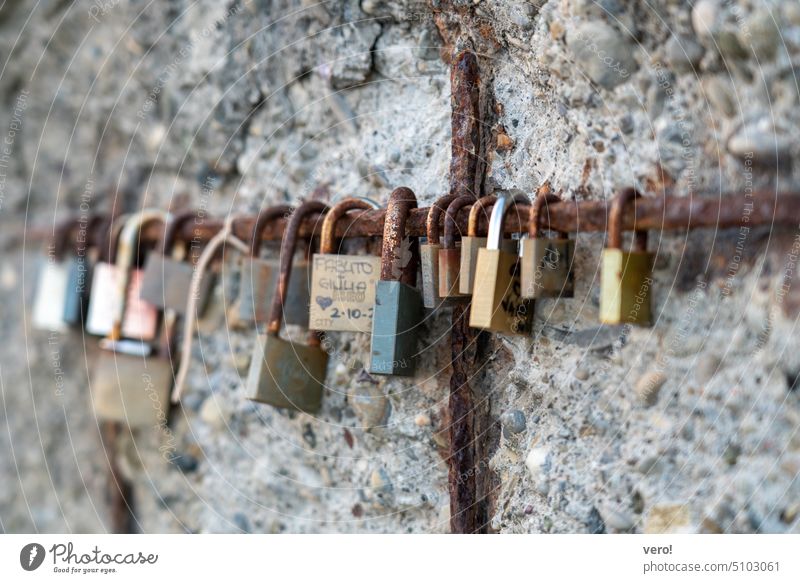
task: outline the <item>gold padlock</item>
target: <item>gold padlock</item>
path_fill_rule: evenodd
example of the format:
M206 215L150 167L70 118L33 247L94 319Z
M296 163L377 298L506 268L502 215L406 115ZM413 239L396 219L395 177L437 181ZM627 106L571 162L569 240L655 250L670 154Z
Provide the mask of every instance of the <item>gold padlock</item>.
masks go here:
M429 208L426 220L426 242L419 245L420 257L420 265L422 276L422 290L423 304L425 308L433 309L441 305L443 299L439 293L439 252L441 248L440 239L440 218L446 207L458 196L450 194L437 199Z
M478 237L478 228L480 216L487 216L494 204L497 197L493 195L488 195L477 200L471 207L468 222L467 234L461 237L459 283L459 293L463 295L471 295L473 291L475 269L477 262L478 250L486 246L486 237ZM514 241L503 238L502 247L510 252L514 251Z
M612 203L609 218L609 231L607 248L603 250L602 262L600 306L600 322L608 324L634 324L642 326L650 326L651 320L652 254L647 252L647 231L635 231L634 240L634 249L629 252L622 251L622 217L625 205L641 195L633 189L627 189L619 194Z
M298 236L300 225L307 216L314 214L324 214L329 208L321 201L309 201L300 205L292 215L285 228L281 246L281 262L277 288L272 300L271 313L266 332L256 339L246 384L246 397L251 400L281 408L293 409L311 413L316 412L321 406L328 359L328 354L321 349L319 333L311 330L306 345L283 339L279 336Z
M521 196L511 197L508 193L498 197L491 214L486 248L479 248L474 281L473 297L470 314L470 326L496 332L516 334L527 334L531 332L533 311L529 301L523 298L521 294L518 254L502 249L505 213L512 202L514 205L529 204L528 198Z
M544 238L540 236L541 211L543 206L560 202L561 198L548 192L540 192L535 199L530 213L528 237L522 239L520 249L521 281L523 296L530 299L560 297L572 298L574 293L574 276L573 272L574 242L568 238L567 233L559 232L559 238Z
M449 204L445 216L445 225L443 246L440 250L438 259L439 263L439 295L447 298L463 297L469 295L460 292L459 280L461 265L461 248L456 245L456 234L457 224L456 220L458 213L461 209L474 203L476 199L470 195L462 195Z
M334 205L323 220L319 253L312 255L312 270L311 299L309 310L309 325L311 329L322 331L344 331L371 332L377 280L380 276L380 258L372 255L349 255L337 253L335 233L337 223L347 212L357 210L366 211L380 208L379 204L367 198L351 197L343 200Z

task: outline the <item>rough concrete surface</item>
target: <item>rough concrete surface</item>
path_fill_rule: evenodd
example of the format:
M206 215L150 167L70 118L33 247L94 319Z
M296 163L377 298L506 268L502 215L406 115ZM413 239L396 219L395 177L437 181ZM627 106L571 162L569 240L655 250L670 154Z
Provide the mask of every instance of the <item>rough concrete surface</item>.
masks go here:
M0 184L0 293L2 428L0 432L0 530L7 532L95 532L110 529L105 493L106 462L86 383L98 353L95 337L31 330L29 315L42 251L34 235L86 203L92 210L201 207L211 216L254 212L260 207L309 197L323 184L326 199L359 194L385 203L391 188L409 186L425 206L447 191L450 156L450 57L454 47L471 46L479 55L486 174L482 190L515 189L531 194L546 181L566 198L601 201L626 186L690 196L791 189L798 181L800 6L793 0L528 1L277 0L114 2L13 1L0 7L0 139L4 139ZM614 328L598 324L601 234L577 235L575 298L537 301L534 338L492 335L482 340L483 369L472 379L473 393L489 419L476 435L482 454L475 464L488 486L486 528L498 532L800 532L800 366L796 307L790 301L798 250L795 229L650 233L649 246L655 255L653 328ZM415 379L370 377L362 372L370 346L365 335L337 333L323 410L316 416L282 412L244 400L243 385L256 332L229 319L236 292L237 253L228 251L211 310L201 323L186 396L168 435L153 430L122 438L121 472L134 483L137 529L147 532L448 532L450 520L446 454L450 316L446 309L426 320L423 355Z

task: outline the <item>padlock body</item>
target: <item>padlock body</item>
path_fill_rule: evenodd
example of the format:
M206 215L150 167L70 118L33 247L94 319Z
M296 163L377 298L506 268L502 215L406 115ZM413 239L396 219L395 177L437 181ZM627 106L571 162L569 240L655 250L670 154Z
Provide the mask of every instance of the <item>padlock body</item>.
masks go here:
M376 285L380 275L380 258L370 255L364 256L328 254L314 254L312 261L311 303L309 310L309 327L313 330L367 332L371 332L376 290Z
M155 340L158 330L159 318L159 312L157 307L141 298L141 289L144 272L140 269L133 269L129 275L121 332L123 337L148 341Z
M67 330L67 325L63 318L69 280L69 266L63 262L44 260L40 267L32 314L32 325L39 330L62 331Z
M523 297L532 299L541 298L563 297L570 298L574 296L574 276L573 271L574 241L570 239L525 238L521 242L521 281Z
M439 262L438 258L441 245L437 244L426 244L419 245L420 259L420 265L422 277L422 293L423 305L425 308L432 309L438 307L441 303L442 298L439 293Z
M652 254L642 251L625 252L619 249L603 249L602 259L600 310L600 322L608 324L622 324L626 323L647 326L651 325L651 290L653 283L651 275L652 265Z
M439 289L439 295L447 298L460 297L464 295L459 291L460 287L460 273L461 249L457 247L452 249L441 249L438 256L439 266L439 279L438 283Z
M292 409L313 413L319 410L321 405L328 360L328 354L318 346L309 346L293 343L271 334L263 334L256 338L246 384L246 397L251 400L279 408Z
M180 315L185 315L194 270L193 266L189 263L155 253L150 253L146 260L141 288L141 299L162 310L170 310ZM204 277L200 285L199 298L197 304L200 316L208 300L211 284L210 274Z
M483 237L477 237L465 236L461 238L460 257L459 285L458 290L461 295L471 295L474 287L474 278L479 248L485 248L487 243L487 238ZM512 254L515 249L515 241L508 239L504 239L501 245L502 249L507 251Z
M280 262L276 259L269 259L242 257L241 262L241 270L239 304L239 320L243 322L251 322L262 323L268 321L272 294L276 285ZM292 282L290 277L290 287Z
M92 280L88 311L85 328L89 334L100 336L107 336L112 330L115 316L118 312L121 299L118 294L117 288L118 270L116 265L104 262L100 262L95 266Z
M487 238L483 237L463 236L461 240L460 254L459 293L466 295L472 295L475 270L477 259L479 249L485 247L487 242Z
M483 247L479 251L476 267L472 302L470 314L470 326L476 328L509 334L528 334L532 331L533 307L521 294L520 270L517 255L504 250L491 250Z
M157 427L165 424L169 408L169 394L173 379L173 373L169 360L162 358L150 358L105 350L101 350L93 372L91 385L92 401L96 417L100 420L124 423L133 428L140 427Z
M69 275L64 308L64 321L71 326L76 326L82 324L85 317L91 281L91 262L84 256L82 257L73 257L68 261L69 269Z
M244 257L242 262L239 303L239 320L243 322L263 323L268 321L273 295L276 288L280 267L279 260ZM310 291L309 280L309 262L304 259L294 259L285 306L283 307L285 323L308 328Z
M411 286L395 281L379 281L376 290L376 300L373 318L370 373L403 376L412 376L415 372L415 359L417 351L417 338L422 315L422 300L418 291Z

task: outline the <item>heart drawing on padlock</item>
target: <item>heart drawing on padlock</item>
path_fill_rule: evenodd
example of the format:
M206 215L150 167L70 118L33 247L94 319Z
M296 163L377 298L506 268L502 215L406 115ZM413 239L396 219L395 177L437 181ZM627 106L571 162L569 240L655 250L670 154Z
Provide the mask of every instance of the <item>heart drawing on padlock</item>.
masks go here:
M333 301L331 297L321 296L316 296L315 300L322 310L325 310L332 305Z

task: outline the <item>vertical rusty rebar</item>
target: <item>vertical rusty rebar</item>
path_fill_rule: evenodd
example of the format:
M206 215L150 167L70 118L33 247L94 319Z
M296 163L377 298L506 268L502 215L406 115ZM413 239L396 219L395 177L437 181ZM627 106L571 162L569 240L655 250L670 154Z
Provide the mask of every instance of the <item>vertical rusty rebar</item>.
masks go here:
M118 439L122 429L120 424L116 422L103 422L101 429L103 442L109 464L109 469L107 485L107 500L109 505L111 524L111 529L114 534L125 534L135 532L135 517L133 509L133 485L122 476L118 463Z
M453 308L451 326L451 366L450 391L448 404L450 448L448 459L449 467L448 483L450 496L450 524L452 533L477 533L484 522L479 511L475 466L474 407L469 379L474 366L476 333L468 326L469 302L459 302ZM479 70L476 56L471 50L461 50L452 61L451 78L452 138L450 176L450 195L478 197L477 178L480 144Z

